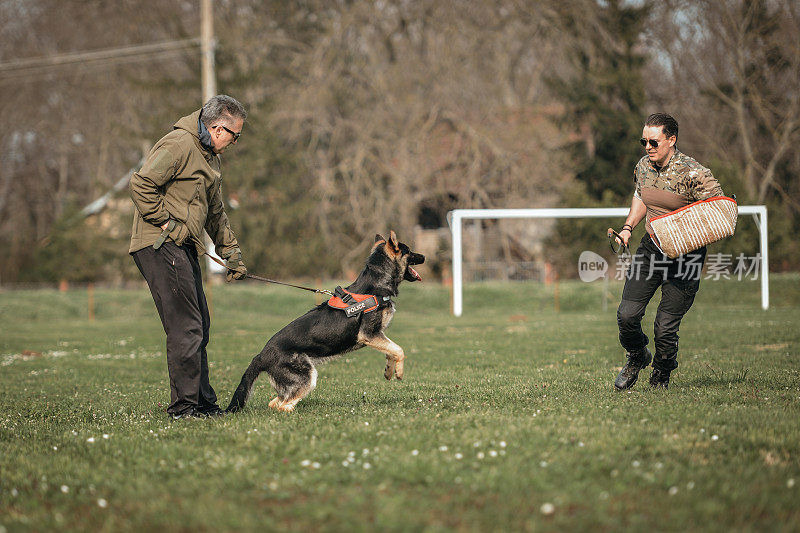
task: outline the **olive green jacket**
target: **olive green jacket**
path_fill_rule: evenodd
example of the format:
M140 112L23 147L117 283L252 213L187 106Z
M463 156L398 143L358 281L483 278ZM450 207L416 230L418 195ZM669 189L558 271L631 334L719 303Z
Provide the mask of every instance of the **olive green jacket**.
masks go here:
M129 254L155 243L162 231L160 226L171 219L177 222L167 237L178 245L193 243L199 255L206 251L203 235L204 230L208 233L215 245L215 250L220 257L227 258L238 248L238 243L230 227L221 196L221 177L219 156L201 144L198 132L199 110L175 122L173 130L158 141L148 155L142 168L133 174L129 185L130 195L136 207L134 215Z

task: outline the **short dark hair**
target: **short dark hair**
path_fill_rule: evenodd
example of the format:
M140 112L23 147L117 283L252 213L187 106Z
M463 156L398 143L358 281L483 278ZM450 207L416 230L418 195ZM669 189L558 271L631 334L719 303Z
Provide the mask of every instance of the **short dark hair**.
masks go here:
M676 120L671 115L664 113L655 113L650 115L649 115L645 123L645 126L653 126L651 127L661 126L666 137L668 139L673 136L677 137L679 128Z
M210 127L221 119L227 122L235 118L239 118L244 121L247 116L247 112L242 104L232 97L220 94L212 97L205 104L202 109L202 120L206 127Z

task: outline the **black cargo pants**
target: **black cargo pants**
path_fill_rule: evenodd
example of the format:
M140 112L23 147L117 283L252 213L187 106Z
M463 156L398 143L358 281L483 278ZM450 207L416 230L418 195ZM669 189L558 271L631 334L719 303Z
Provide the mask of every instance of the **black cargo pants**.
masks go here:
M659 250L649 235L645 234L628 269L621 302L617 314L620 343L627 352L638 352L648 345L649 340L642 330L641 323L647 305L660 286L662 294L654 322L655 354L652 367L669 372L677 367L678 331L682 319L691 306L698 290L706 251L704 247L672 260Z
M147 282L154 300L167 337L166 343L167 361L171 392L171 402L166 411L171 414L182 414L194 408L202 412L216 407L217 397L210 383L206 347L209 341L210 319L208 308L202 285L202 275L196 251L192 245L185 244L180 247L168 240L157 250L150 246L133 253L134 261Z

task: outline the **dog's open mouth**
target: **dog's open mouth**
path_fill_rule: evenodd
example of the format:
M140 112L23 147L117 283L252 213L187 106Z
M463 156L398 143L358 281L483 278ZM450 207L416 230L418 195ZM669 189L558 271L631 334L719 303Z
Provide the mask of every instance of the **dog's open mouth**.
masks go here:
M421 254L414 253L412 252L409 258L408 265L404 277L405 281L422 281L421 277L415 269L410 265L416 265L424 263L425 257Z

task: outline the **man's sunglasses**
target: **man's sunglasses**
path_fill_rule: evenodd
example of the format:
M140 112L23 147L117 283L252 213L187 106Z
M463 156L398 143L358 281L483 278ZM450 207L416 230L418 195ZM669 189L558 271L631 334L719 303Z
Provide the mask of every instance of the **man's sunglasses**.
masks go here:
M233 141L236 142L242 133L240 132L237 133L229 129L223 125L219 125L219 127L223 128L226 132L230 133L233 137Z
M639 142L645 148L648 144L654 148L657 149L659 145L659 141L652 139L646 140L648 139L642 138L641 138Z

